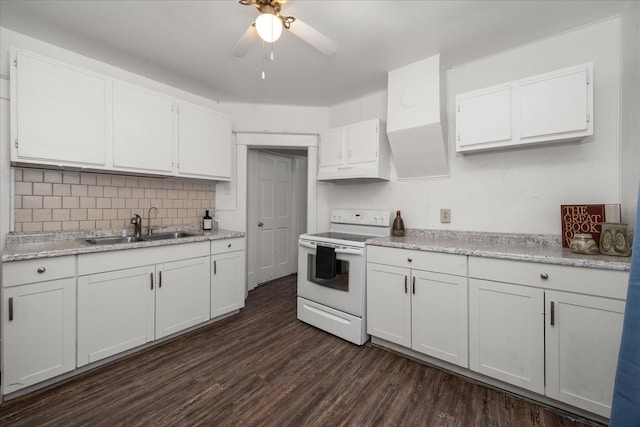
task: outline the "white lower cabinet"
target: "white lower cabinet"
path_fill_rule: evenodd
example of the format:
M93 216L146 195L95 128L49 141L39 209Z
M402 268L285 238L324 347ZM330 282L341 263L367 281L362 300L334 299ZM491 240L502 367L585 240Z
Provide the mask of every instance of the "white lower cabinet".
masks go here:
M245 238L238 238L219 241L212 241L211 246L211 319L226 314L244 307L246 285L245 284Z
M165 263L156 267L157 274L156 305L156 339L161 338L208 320L209 316L209 301L210 289L209 266L209 256L191 259Z
M194 326L209 319L209 242L124 251L79 255L78 268L78 367L85 365Z
M75 256L67 256L40 260L17 261L3 264L2 315L2 390L5 395L75 369L76 314L75 269Z
M467 346L467 297L466 256L433 253L371 246L368 248L367 279L367 332L373 336L464 367L468 367Z
M549 314L546 326L546 392L547 396L606 417L610 416L612 397L624 315L625 301L563 292L546 291L546 309Z
M541 289L469 278L469 315L470 369L477 372L526 389L543 394L544 388L544 291Z
M139 267L80 276L78 280L78 367L91 363L154 340L155 336L155 303L154 282L155 267L147 265Z
M541 264L526 262L469 257L469 314L470 366L472 370L535 392L604 417L609 417L624 314L628 272Z
M3 367L3 393L7 394L75 369L75 278L67 278L53 281L13 287L4 289L3 305L4 311L3 344L4 348Z

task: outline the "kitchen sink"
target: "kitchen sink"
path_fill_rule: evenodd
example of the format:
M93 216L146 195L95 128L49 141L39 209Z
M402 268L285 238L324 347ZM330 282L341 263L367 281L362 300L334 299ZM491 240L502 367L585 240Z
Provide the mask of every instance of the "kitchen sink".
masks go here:
M187 237L191 237L195 236L195 234L183 232L168 232L164 233L159 233L145 236L143 239L153 241L158 240L175 239Z
M85 239L86 242L93 245L118 244L131 243L145 241L145 239L143 238L132 236L116 236L112 237L98 237L90 239Z

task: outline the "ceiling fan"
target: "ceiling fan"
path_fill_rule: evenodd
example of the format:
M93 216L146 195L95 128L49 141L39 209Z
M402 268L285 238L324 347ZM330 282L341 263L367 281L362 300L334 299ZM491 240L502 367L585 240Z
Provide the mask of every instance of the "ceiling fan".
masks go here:
M232 52L237 58L245 55L256 40L260 38L267 42L273 43L280 37L283 28L288 30L295 35L313 47L317 49L326 55L333 55L337 49L336 43L312 27L298 19L292 16L285 16L281 14L282 5L288 0L239 0L240 5L253 6L258 10L260 14L253 24L251 24L233 48Z

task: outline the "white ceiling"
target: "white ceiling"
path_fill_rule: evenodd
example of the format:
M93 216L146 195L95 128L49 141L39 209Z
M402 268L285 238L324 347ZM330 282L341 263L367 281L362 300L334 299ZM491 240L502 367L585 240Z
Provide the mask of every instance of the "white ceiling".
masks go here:
M245 57L236 58L229 52L258 14L255 8L238 4L236 0L140 0L0 0L0 26L31 36L167 84L216 100L260 103L329 106L386 88L388 71L440 53L442 66L456 65L618 14L626 2L613 0L591 1L505 1L478 0L474 1L290 0L283 6L282 15L293 15L337 42L338 50L334 56L325 56L287 31L274 45L275 61L263 61L261 43L257 43ZM267 79L260 79L263 63Z

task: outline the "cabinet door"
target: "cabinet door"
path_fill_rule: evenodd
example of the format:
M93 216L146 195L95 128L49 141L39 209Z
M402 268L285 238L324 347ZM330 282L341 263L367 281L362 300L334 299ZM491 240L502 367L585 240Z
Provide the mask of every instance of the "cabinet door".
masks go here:
M16 131L11 138L18 141L17 147L11 143L12 155L11 161L27 161L95 167L105 165L106 133L106 81L105 77L49 59L20 52L16 52L16 74L11 77L12 93L11 99L12 129Z
M244 307L245 287L245 278L244 274L245 268L245 251L236 251L216 255L211 257L211 319Z
M209 256L166 263L157 266L156 315L156 339L164 337L203 322L209 319Z
M410 269L371 263L367 263L367 332L371 335L407 347L411 347L411 297L409 290Z
M346 144L345 144L347 159L347 163L352 165L362 163L376 162L378 155L378 147L379 143L377 121L367 121L350 126L345 129L346 134L345 138Z
M344 138L344 132L343 128L339 128L326 131L321 134L319 146L319 167L339 166L344 164L343 144Z
M479 144L497 144L509 142L512 138L511 119L511 106L512 90L510 85L505 85L463 95L457 98L456 121L457 146L459 150Z
M468 368L467 300L467 278L463 277L412 270L412 349L428 355Z
M231 150L231 119L215 111L181 101L178 105L178 125L179 175L200 178L211 178L229 180L231 176L231 165L232 161Z
M87 275L78 277L78 367L91 363L154 340L155 298L155 266L143 266L110 272Z
M585 67L579 67L546 74L520 82L520 106L521 138L549 137L555 135L566 137L568 133L582 133L587 131L590 119L589 108L589 70Z
M625 301L561 292L546 291L546 394L550 397L581 408L605 417L610 416L614 382L621 336L625 305Z
M113 82L113 160L115 168L130 169L157 172L171 173L173 165L173 98L165 95L138 87L117 82Z
M544 393L544 291L541 289L475 279L469 279L469 339L470 369L489 376L541 394Z
M3 289L2 326L4 352L2 378L3 393L7 394L75 369L76 318L75 313L75 278L63 279Z

